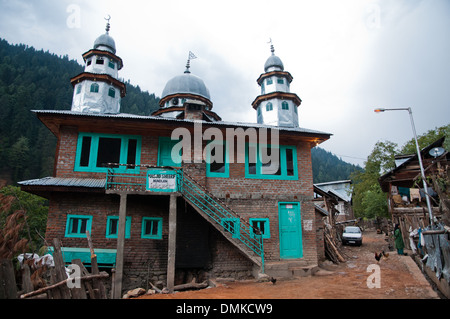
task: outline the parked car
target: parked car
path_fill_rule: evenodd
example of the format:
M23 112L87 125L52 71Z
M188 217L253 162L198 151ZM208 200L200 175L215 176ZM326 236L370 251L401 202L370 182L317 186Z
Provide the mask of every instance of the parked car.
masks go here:
M342 243L345 245L350 244L354 244L360 246L362 245L362 242L363 238L361 229L357 226L346 226L342 235Z

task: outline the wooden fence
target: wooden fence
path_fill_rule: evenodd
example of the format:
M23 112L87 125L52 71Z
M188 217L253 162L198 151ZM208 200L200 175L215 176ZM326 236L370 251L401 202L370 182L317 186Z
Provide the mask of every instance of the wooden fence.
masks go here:
M80 270L74 272L68 276L63 258L59 239L54 239L53 243L54 247L53 258L55 267L49 267L45 265L31 266L24 258L24 262L21 268L21 291L18 291L12 261L5 259L0 261L0 299L30 298L49 299L106 299L107 297L104 280L108 278L109 274L105 272L99 272L96 255L92 247L88 231L87 233L91 251L91 272L88 271L79 259L72 260L72 269ZM50 277L46 281L44 277Z

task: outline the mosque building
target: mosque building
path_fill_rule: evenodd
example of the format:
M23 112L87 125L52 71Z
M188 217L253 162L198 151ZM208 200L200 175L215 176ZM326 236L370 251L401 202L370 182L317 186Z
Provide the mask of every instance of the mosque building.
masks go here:
M95 40L93 48L83 54L84 71L71 79L74 90L71 110L37 110L32 112L57 138L53 176L20 182L21 189L47 198L50 202L45 241L51 243L56 237L62 241L65 262L71 263L72 259L80 258L87 267L90 263L90 252L86 235L89 230L99 266L107 270L115 269L114 298L120 298L127 289L146 286L149 281L170 291L188 276L195 277L197 282L216 277L240 279L257 278L262 274L279 277L307 274L320 260L317 219L313 201L313 180L311 160L311 148L329 139L332 134L299 127L300 98L289 90L293 79L271 45L271 52L257 81L262 91L248 107L254 107L257 123L224 122L216 112L207 84L191 71L191 52L184 72L168 80L162 92L158 110L146 116L120 113L120 100L126 97L126 86L117 75L124 65L122 60L116 53L116 44L111 36L109 21L105 32ZM267 134L267 140L253 139L254 132ZM268 163L261 154L273 155L276 165ZM196 153L196 147L201 149L200 157ZM214 139L217 134L227 138ZM229 139L229 132L236 134ZM174 136L179 131L184 134Z

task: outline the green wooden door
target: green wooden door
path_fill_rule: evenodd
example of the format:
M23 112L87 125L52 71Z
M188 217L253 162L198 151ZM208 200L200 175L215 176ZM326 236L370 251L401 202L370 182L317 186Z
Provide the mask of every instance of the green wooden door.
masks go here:
M181 165L181 149L179 154L175 154L173 157L172 150L173 146L179 142L179 140L172 140L168 137L161 137L159 138L158 161L158 166L165 166L180 167Z
M299 203L279 203L279 225L280 247L280 258L285 259L289 259L302 258L303 256L302 239L301 224L300 207Z

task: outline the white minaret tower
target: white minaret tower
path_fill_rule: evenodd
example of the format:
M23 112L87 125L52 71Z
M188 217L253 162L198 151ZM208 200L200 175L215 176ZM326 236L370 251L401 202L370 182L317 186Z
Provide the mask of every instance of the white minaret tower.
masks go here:
M99 113L120 113L120 101L126 94L126 85L118 79L118 72L123 66L122 59L116 55L116 48L114 39L109 35L110 25L109 21L111 17L107 17L106 33L100 36L95 40L93 48L82 55L85 63L84 72L71 79L71 82L74 87L74 92L71 110L76 112Z
M274 54L274 47L271 43L271 55L267 60L264 66L265 73L261 74L257 81L258 84L261 88L261 94L253 101L252 106L257 112L257 123L262 124L266 124L275 126L292 127L298 127L298 108L301 103L301 99L294 93L290 93L290 84L293 78L289 72L284 71L284 66L280 58Z

